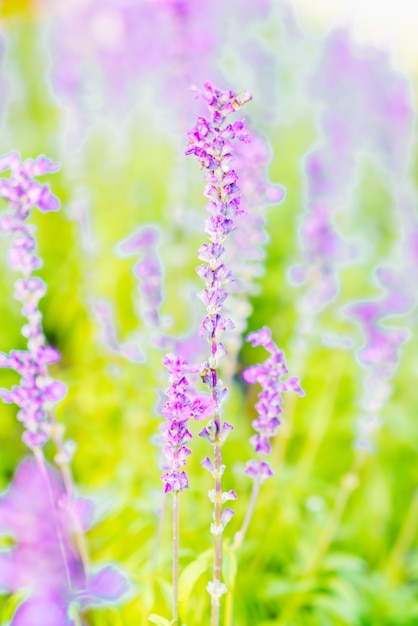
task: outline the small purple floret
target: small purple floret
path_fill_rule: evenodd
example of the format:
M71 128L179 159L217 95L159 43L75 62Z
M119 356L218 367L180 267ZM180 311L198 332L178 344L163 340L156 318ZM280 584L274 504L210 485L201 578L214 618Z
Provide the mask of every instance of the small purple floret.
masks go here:
M168 368L170 387L166 392L168 399L162 410L164 416L166 420L160 429L164 443L163 452L167 460L166 471L161 477L165 492L176 492L186 490L189 486L186 471L179 471L186 464L186 460L190 452L186 444L193 437L187 427L190 417L197 420L206 419L212 416L216 407L211 397L206 395L196 395L191 389L188 376L196 372L196 368L189 366L185 360L172 354L167 354L161 362Z
M279 417L283 410L283 392L292 391L301 396L305 395L300 385L298 377L281 378L288 374L283 352L278 349L271 336L271 332L268 327L264 327L257 331L250 333L247 337L254 347L262 346L272 355L262 364L258 364L245 369L243 373L244 380L250 384L259 383L262 389L258 396L258 401L255 406L258 416L252 423L257 434L250 439L255 451L261 455L268 455L271 450L270 440L275 435L280 423ZM249 476L262 482L273 474L269 466L260 456L258 461L252 461L247 465L246 472Z

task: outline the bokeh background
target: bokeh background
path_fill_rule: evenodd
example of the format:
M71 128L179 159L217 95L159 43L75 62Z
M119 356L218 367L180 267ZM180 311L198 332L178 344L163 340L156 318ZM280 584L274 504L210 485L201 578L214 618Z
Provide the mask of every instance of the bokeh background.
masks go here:
M417 18L415 2L323 3L236 0L206 3L176 0L5 0L1 1L0 153L18 150L24 158L43 153L62 164L60 171L47 179L62 205L58 214L33 213L48 293L41 303L47 340L63 353L52 374L68 384L68 396L57 406L57 416L78 446L72 464L79 493L95 502L95 523L87 534L93 563L117 562L132 584L123 602L87 613L85 622L94 626L147 624L151 612L170 617L170 514L162 516L161 458L155 439L161 419L157 412L168 380L160 362L166 348L193 352L203 345L197 334L203 308L195 294L203 288L196 274L196 249L204 242L203 177L198 165L184 156L186 136L203 107L190 88L210 80L221 88L250 89L254 98L243 113L255 140L241 180L249 211L259 217L257 236L244 235L255 253L247 259L245 293L234 300L240 328L231 341L231 361L224 372L232 393L225 414L236 428L225 446L225 486L237 490L236 514L226 533L232 538L244 516L252 484L242 471L252 452L249 442L255 392L243 386L241 369L265 357L241 342L245 332L268 324L278 345L285 350L291 372L300 376L307 397L288 401L271 460L276 475L266 483L234 576L234 561L225 559L235 625L337 625L409 626L418 623L417 360L416 308L417 255L415 106L418 52L411 29ZM210 573L209 476L198 464L208 453L205 442L195 438L189 464L191 489L182 496L181 617L188 626L207 623L209 598L205 588ZM154 251L161 263L163 299L157 324L150 322L132 267L135 259L118 256L117 244L138 228L153 223L160 238ZM0 241L0 351L24 347L19 307L12 297L15 277L7 265L7 240ZM26 453L14 406L0 406L0 490L6 490ZM377 328L401 328L401 339L386 342L368 333L366 314L348 315L349 306L359 302L379 302L370 314ZM1 594L0 624L8 625L22 596ZM112 311L116 339L103 332L103 311ZM127 342L144 356L139 364L125 358L122 347ZM284 203L274 204L274 184L287 189ZM6 387L16 381L11 373L0 370L0 385ZM409 306L390 305L401 294L408 294ZM374 348L374 356L365 364L363 346ZM11 538L0 536L0 549L9 547ZM382 281L375 268L389 268ZM358 467L359 446L367 451Z

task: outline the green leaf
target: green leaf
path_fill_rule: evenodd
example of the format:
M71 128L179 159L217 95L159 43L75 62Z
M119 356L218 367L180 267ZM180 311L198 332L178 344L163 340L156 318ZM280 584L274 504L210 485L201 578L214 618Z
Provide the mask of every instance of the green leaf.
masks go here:
M156 614L152 614L148 617L149 621L157 626L171 626L173 622L168 620L165 618Z
M222 572L225 583L229 590L233 590L235 585L235 581L237 572L237 558L235 553L225 549L222 562Z
M191 562L183 571L179 579L179 609L181 614L185 616L187 612L188 603L198 579L206 572L212 559L213 551L214 550L210 549L201 554L198 558Z

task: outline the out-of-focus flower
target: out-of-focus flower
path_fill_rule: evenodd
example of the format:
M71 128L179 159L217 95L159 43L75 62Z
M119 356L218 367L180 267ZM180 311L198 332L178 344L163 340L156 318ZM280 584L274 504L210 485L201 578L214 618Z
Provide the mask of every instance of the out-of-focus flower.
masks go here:
M133 255L143 257L134 265L133 272L138 281L138 290L140 296L137 309L139 318L152 327L158 327L161 321L159 311L162 301L162 269L157 249L160 237L159 229L152 225L147 225L142 227L130 235L118 245L118 251L121 256L129 256Z
M399 364L401 347L410 337L410 332L406 327L392 326L384 323L393 316L401 316L411 312L416 299L411 295L404 273L387 267L383 267L376 270L377 279L383 291L382 297L373 300L354 303L346 307L346 316L360 324L365 342L356 352L360 363L365 372L364 387L361 402L362 415L358 421L358 435L356 445L369 451L374 449L373 434L381 425L381 412L391 393L391 383Z
M10 551L0 552L0 588L11 593L24 589L28 597L17 609L12 622L13 626L27 626L31 624L41 624L51 626L68 626L74 624L70 617L72 602L82 609L118 600L128 589L127 580L114 567L106 566L96 572L86 574L72 539L73 519L69 506L78 508L78 518L84 529L91 525L92 507L88 501L80 499L69 501L58 473L48 466L42 471L34 459L26 459L20 465L9 489L0 499L0 531L13 538L14 546Z

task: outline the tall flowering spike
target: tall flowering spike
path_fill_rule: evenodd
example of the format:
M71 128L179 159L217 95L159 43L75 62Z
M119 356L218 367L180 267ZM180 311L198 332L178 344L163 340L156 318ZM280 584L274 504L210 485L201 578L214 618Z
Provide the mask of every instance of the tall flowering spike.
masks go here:
M203 244L198 251L198 256L204 263L197 268L198 273L205 283L205 289L198 295L208 310L199 333L211 343L211 353L208 361L203 364L201 372L202 380L210 389L217 406L214 422L213 438L220 434L220 398L222 385L217 373L220 361L228 353L221 342L223 333L234 328L233 322L222 315L223 304L228 296L225 286L235 278L223 262L225 253L224 242L226 238L236 227L235 218L243 213L240 204L240 190L238 186L238 176L232 166L234 158L233 140L237 139L244 142L250 142L250 136L242 121L228 122L228 116L253 98L248 92L221 91L207 81L200 95L207 104L210 113L209 117L198 117L195 127L187 133L189 143L185 155L194 154L201 165L207 172L205 176L206 181L205 194L209 199L206 209L210 215L205 223L205 231L209 234L210 242Z
M9 253L9 260L11 267L24 276L15 282L15 299L22 303L22 313L27 321L21 332L27 339L27 351L12 351L9 355L1 354L0 359L0 367L10 368L16 371L21 377L20 385L14 387L10 390L0 389L0 395L4 402L16 404L19 408L18 418L25 426L24 441L30 447L42 446L49 437L50 412L56 402L63 398L66 392L66 386L61 382L53 380L48 374L48 365L60 359L59 352L53 348L45 346L45 339L42 326L42 316L39 310L39 300L46 294L46 287L42 280L32 274L42 263L36 252L35 227L27 223L32 209L36 206L42 211L56 211L59 207L59 201L51 192L48 186L40 184L35 178L49 172L55 172L59 166L43 156L22 161L16 152L12 152L0 158L0 171L11 170L10 179L0 179L0 194L9 204L9 211L0 218L0 231L10 232L13 236Z
M201 325L200 336L206 337L211 346L210 355L207 361L202 364L200 372L202 380L211 390L214 407L211 420L199 434L213 445L214 460L212 472L216 487L209 495L214 507L214 516L211 531L214 536L214 559L213 580L207 588L211 596L211 624L219 625L220 607L220 597L227 590L221 581L222 559L222 536L224 528L232 514L231 508L223 511L222 474L222 460L221 447L228 433L221 425L222 403L227 399L227 391L217 373L221 361L228 353L221 341L223 334L234 328L234 323L222 313L224 303L228 295L225 285L234 280L233 272L224 264L225 249L224 244L226 238L236 227L236 218L243 213L240 203L240 191L237 172L233 169L234 153L233 141L237 139L243 142L250 142L250 136L242 121L229 122L228 117L253 98L249 92L221 91L207 81L200 95L205 101L209 110L209 117L198 117L195 127L187 133L188 141L186 155L194 154L205 171L205 178L207 182L204 193L209 200L206 209L209 215L205 223L205 231L209 236L210 241L202 245L198 251L198 258L204 263L197 268L197 273L204 280L205 288L199 295L206 308L207 313Z
M285 377L288 373L283 352L278 349L271 336L271 332L268 327L264 327L259 330L249 334L246 340L251 342L253 347L262 346L272 355L262 364L258 364L245 369L243 373L244 380L249 384L259 383L262 388L258 396L258 401L255 406L258 416L253 422L253 426L257 434L250 439L255 451L259 454L259 462L252 460L247 465L245 472L255 480L262 482L273 474L269 464L263 460L262 455L267 455L271 452L270 440L275 435L280 422L279 417L283 410L283 393L289 391L295 392L301 397L305 395L297 377Z

